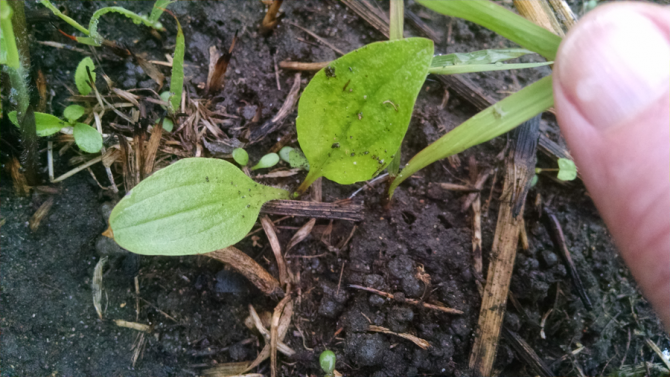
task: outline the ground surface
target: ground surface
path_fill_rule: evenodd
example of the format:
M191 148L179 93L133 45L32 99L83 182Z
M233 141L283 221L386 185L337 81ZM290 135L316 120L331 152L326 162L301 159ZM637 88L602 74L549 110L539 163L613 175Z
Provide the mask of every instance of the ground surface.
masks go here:
M244 326L250 303L259 311L271 311L275 304L235 273L207 257L137 257L104 243L105 216L115 198L103 194L86 170L61 184L53 208L35 233L26 224L46 196L17 197L6 174L0 182L1 214L0 253L0 376L189 376L216 364L254 359L264 342ZM460 154L461 164L445 161L434 164L401 186L389 211L382 208L383 185L362 192L354 199L365 204L365 220L359 223L351 241L339 254L327 252L316 232L292 251L288 266L301 277L294 321L285 342L298 352L293 359L280 358L281 376L320 375L317 357L326 346L338 355L337 370L348 376L465 375L480 306L471 257L471 212L460 211L464 194L440 190L433 183L466 181L468 157L474 156L481 167L502 168L496 156L506 145L505 136ZM625 364L659 360L644 343L647 338L666 349L670 346L653 313L636 289L588 195L579 181L563 187L544 177L530 193L526 220L530 249L518 252L511 289L524 310L509 305L505 326L521 335L557 375L609 375ZM206 78L209 46L226 49L237 30L240 38L229 67L222 105L231 113L242 116L262 104L262 119L273 117L283 102L294 78L291 72L278 72L281 89L277 89L274 60L326 61L339 55L284 21L267 39L255 33L265 7L258 1L176 3L170 6L184 27L187 43L186 74L192 94ZM384 37L336 1L287 1L283 8L286 20L309 28L346 52ZM403 161L475 113L474 109L453 94L443 109L444 88L430 76L421 92L403 149ZM573 290L565 269L530 204L539 195L549 200L562 225L572 255L595 309L587 310ZM454 20L450 43L446 43L450 20L411 5L443 37L435 52L444 53L511 46L509 42L477 26ZM32 44L32 64L43 69L55 94L52 105L56 115L61 113L80 53ZM163 15L168 37L163 43L120 16L110 15L100 23L103 34L161 61L174 47L175 23ZM490 95L500 98L549 73L549 69L469 75ZM112 57L102 61L102 69L124 89L151 86L152 82L132 64ZM438 301L464 312L463 316L440 313L348 288L353 283L408 297ZM35 24L33 40L69 43L49 22L72 31L35 4L27 8L29 23ZM501 193L501 173L494 190L488 180L483 198L493 197L483 214L484 267L486 271ZM494 369L502 375L534 375L503 339ZM133 369L131 359L138 332L115 326L113 318L154 325L143 354ZM95 265L104 256L110 257L104 271L104 320L99 319L92 304L91 281ZM277 274L270 247L262 232L255 246L250 238L237 245L273 273ZM412 334L431 342L432 347L425 351L402 338L365 331L369 323ZM276 132L250 150L252 161L265 153L277 139L294 129L294 115ZM331 202L347 197L362 185L340 186L324 180L324 201ZM73 18L83 21L106 2L64 3ZM336 244L348 236L355 223L335 220L330 243ZM295 218L281 222L280 241L285 245L305 219ZM149 12L150 2L114 2L136 11ZM419 266L432 278L429 286L416 278ZM140 289L140 311L137 315L134 280L137 275ZM3 122L3 141L12 142L12 129ZM58 158L57 170L65 172L68 155ZM267 183L295 186L297 177ZM550 309L544 328L546 339L541 338L539 324ZM329 223L323 219L315 229L322 232ZM3 159L15 152L3 146ZM258 371L269 376L267 361ZM551 117L546 132L555 135ZM540 166L551 166L551 161L540 158ZM244 125L240 119L230 129Z

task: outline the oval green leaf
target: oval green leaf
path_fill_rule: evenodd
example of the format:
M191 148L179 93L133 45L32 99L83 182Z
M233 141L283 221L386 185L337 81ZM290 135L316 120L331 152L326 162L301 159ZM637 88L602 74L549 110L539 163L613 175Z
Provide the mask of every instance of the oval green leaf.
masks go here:
M297 148L293 148L289 146L285 146L279 151L279 155L281 159L289 164L293 168L300 168L309 171L310 167L309 163L304 155L301 150Z
M264 203L271 200L288 198L288 191L261 185L253 181L234 165L223 160L200 158L187 158L155 173L135 187L117 205L112 212L109 221L115 240L120 246L138 254L155 255L185 255L206 253L232 245L241 240L252 228Z
M232 156L236 163L237 163L241 166L245 166L248 164L249 158L248 153L242 148L235 148L232 153Z
M266 168L270 168L276 165L279 161L279 156L275 153L270 153L263 156L256 165L251 168L252 172L254 170Z
M63 117L65 117L69 122L73 123L75 122L85 114L85 110L87 110L82 106L78 105L74 104L76 105L71 105L66 107L63 112Z
M556 177L560 180L565 181L569 181L574 180L577 176L577 169L575 164L572 160L564 158L558 158L559 171Z
M38 136L43 137L52 135L60 131L67 124L57 117L50 114L35 112L36 132ZM12 123L16 126L20 128L20 124L17 118L17 111L11 111L8 115L8 117Z
M75 74L75 83L81 95L87 95L91 92L92 88L89 84L89 79L86 67L89 67L93 81L95 82L96 78L95 69L95 65L90 57L85 57L78 65Z
M97 153L101 151L102 145L102 136L97 130L86 124L82 123L76 123L73 132L75 141L78 147L83 151L90 153Z
M349 184L370 179L385 168L398 150L409 124L415 101L424 81L433 56L433 42L423 38L408 38L397 40L372 43L341 57L317 73L306 88L300 100L296 122L299 143L310 164L310 173L298 191L303 191L321 175L340 184Z

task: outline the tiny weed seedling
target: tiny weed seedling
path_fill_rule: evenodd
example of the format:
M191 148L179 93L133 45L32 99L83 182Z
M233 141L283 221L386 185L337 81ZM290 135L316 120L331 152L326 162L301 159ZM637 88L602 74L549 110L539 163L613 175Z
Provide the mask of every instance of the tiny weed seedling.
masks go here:
M325 374L324 377L332 377L335 370L336 360L336 356L334 352L330 350L324 350L319 357L319 362L322 369Z
M465 1L435 0L418 2L440 13L463 18L493 30L519 44L523 49L488 50L465 54L433 56L433 42L425 38L402 38L402 0L391 0L391 40L369 44L333 61L313 77L300 98L296 123L298 138L305 160L292 148L280 150L281 158L294 167L309 167L308 174L292 197L300 196L320 176L342 184L350 184L371 179L387 168L394 179L390 184L389 197L402 181L430 163L489 140L510 130L553 105L551 76L542 79L481 112L442 137L412 158L400 173L400 147L408 127L416 99L428 73L447 74L539 66L552 63L506 64L502 62L534 51L552 61L561 38L490 1L475 0ZM255 222L262 204L269 200L290 198L290 192L257 184L234 165L222 160L197 158L182 160L156 173L135 187L113 210L109 221L114 239L124 248L140 254L179 255L206 253L235 244L247 234ZM280 157L273 153L263 157L251 170L275 166ZM172 111L176 111L181 95L172 92L168 102ZM178 39L174 62L178 62L177 51L183 49L183 35L180 28ZM173 71L172 87L181 87L181 79Z
M89 153L99 153L103 145L102 135L95 129L89 125L78 121L86 112L85 108L79 105L70 105L64 109L63 113L64 121L50 114L35 112L35 120L37 135L43 137L52 135L59 132L64 128L72 128L72 132L76 145L83 151ZM88 71L95 81L95 67L92 60L86 56L79 64L75 72L75 83L81 95L88 95L92 90L89 82ZM20 127L16 110L8 114L9 119L18 127Z
M558 162L558 168L536 168L535 171L536 175L542 172L551 172L558 171L557 178L562 181L570 181L576 179L577 175L577 170L576 166L572 160L563 158L559 158L557 162Z
M263 156L256 165L252 166L250 170L254 171L255 170L261 169L270 168L274 166L278 163L280 159L278 155L275 153L271 153Z
M242 148L237 148L232 151L232 156L236 163L243 167L247 165L249 160L249 157L247 152Z

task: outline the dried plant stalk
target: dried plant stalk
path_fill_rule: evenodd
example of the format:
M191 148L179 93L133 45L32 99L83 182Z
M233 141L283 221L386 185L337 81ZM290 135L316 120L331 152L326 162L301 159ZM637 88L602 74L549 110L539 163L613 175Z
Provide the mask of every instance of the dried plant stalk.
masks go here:
M30 230L35 231L38 229L41 222L46 216L50 210L54 203L54 197L49 197L38 209L34 214L29 221Z
M208 253L203 255L220 261L229 265L244 276L266 295L273 296L282 296L283 292L278 281L253 259L239 249L231 246L227 248Z
M283 61L279 63L279 67L283 69L301 71L317 71L326 67L331 63L329 61L325 62L303 62L287 61Z
M379 326L370 325L368 329L373 332L379 332L392 335L398 336L408 340L412 342L421 348L425 350L431 346L429 342L423 339L417 337L413 335L406 333L398 333L394 332L387 328Z
M115 324L120 327L123 327L149 333L150 331L151 333L151 326L135 322L131 322L123 320L117 320L119 319L115 320L114 319Z
M93 300L94 306L98 315L100 319L103 319L103 316L101 304L101 299L103 286L102 285L103 277L102 272L104 265L108 259L107 257L102 257L96 265L94 271L92 282L92 288Z
M268 216L264 216L259 220L261 220L261 224L271 245L277 264L279 272L279 281L282 287L288 282L288 276L285 261L281 252L281 247L275 231L274 225Z
M304 240L311 232L316 222L316 218L312 218L299 229L294 235L291 239L287 247L286 248L286 252L290 251L293 247Z

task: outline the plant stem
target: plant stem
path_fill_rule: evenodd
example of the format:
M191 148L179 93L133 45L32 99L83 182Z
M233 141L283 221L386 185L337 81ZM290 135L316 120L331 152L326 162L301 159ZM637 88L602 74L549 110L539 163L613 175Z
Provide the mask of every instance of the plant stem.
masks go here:
M389 175L391 179L395 178L398 174L400 169L401 156L401 152L402 146L400 146L397 152L390 163L387 168Z
M304 181L302 183L298 188L294 194L294 197L298 197L305 193L312 183L321 176L318 172L317 174L317 169L311 169L308 174Z
M41 0L41 3L50 10L51 10L53 14L59 17L67 23L86 35L90 34L89 30L85 28L73 19L61 13L59 9L52 4L49 0Z
M25 114L29 104L29 93L25 77L25 73L17 45L12 20L13 11L7 0L0 0L0 26L2 29L7 51L7 59L6 70L9 76L12 88L12 94L10 94L10 103L16 104L17 110L17 119L21 120Z
M403 0L390 0L390 25L389 23L390 31L389 40L403 39L404 10Z

